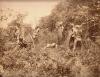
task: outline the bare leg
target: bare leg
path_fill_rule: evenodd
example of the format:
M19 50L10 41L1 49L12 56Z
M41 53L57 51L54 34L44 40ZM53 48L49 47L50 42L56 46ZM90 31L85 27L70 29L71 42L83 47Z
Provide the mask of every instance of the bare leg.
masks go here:
M19 43L19 34L17 37L17 43Z
M75 39L73 47L73 53L75 51L77 42L77 39Z

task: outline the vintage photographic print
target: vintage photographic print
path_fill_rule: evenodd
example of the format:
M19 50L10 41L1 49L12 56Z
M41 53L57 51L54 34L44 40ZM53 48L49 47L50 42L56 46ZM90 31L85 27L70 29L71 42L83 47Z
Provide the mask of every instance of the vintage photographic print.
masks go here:
M0 0L0 77L100 77L100 0Z

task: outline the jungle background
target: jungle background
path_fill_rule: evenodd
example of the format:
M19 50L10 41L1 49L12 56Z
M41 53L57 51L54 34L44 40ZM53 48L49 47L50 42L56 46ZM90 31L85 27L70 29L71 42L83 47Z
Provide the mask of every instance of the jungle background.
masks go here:
M0 77L100 77L100 1L98 0L63 0L53 9L51 14L45 17L42 17L35 29L31 28L31 24L27 24L23 23L24 17L25 15L19 13L18 15L14 15L16 19L15 19L8 24L7 23L7 28L0 28ZM83 39L81 50L71 51L68 46L69 40L69 35L68 37L69 32L72 28L73 27L69 24L83 24L82 29L83 29L82 36L82 41ZM27 46L21 46L17 43L16 26L21 26L19 27L24 28L24 33L25 45ZM12 11L6 14L2 13L6 10L1 9L3 10L0 10L0 23L5 22L6 24L6 20L10 18L8 17L13 15ZM63 27L64 25L64 29L60 35L59 29L57 23L62 22ZM57 46L45 47L49 44L51 44L53 43L57 44ZM0 24L1 27L4 24Z

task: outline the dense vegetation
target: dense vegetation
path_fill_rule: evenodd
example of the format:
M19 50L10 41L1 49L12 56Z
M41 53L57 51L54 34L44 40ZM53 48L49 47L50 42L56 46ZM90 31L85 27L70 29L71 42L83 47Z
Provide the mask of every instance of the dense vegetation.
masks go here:
M97 36L100 36L100 1L98 0L63 0L53 9L51 14L48 16L41 18L40 22L39 20L39 24L35 29L30 29L31 31L28 31L26 27L26 34L25 38L28 37L27 40L27 41L31 40L32 41L29 36L30 32L33 36L38 28L39 30L35 39L34 38L34 42L33 46L28 44L28 47L24 48L20 48L19 45L13 44L15 45L8 45L7 47L7 43L12 42L10 43L14 43L16 42L16 38L14 34L15 29L14 28L14 25L19 25L14 23L16 22L14 21L12 21L9 25L7 29L0 29L0 70L1 76L8 77L100 77L100 37ZM72 28L71 24L75 24L82 25L83 32L82 33L82 48L81 50L77 50L74 52L70 50L69 51L68 45L69 39L68 41L69 35L68 37L69 32ZM58 24L56 23L61 22L64 27L63 33L59 32ZM46 44L56 43L57 45L57 47L55 47L45 48ZM21 22L20 21L20 25L23 26L23 24L26 26L27 24ZM9 29L12 28L13 28L13 29Z

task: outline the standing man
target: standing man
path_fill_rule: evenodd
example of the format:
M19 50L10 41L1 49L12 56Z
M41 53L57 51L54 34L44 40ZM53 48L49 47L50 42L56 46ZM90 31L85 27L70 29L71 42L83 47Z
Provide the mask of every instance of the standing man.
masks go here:
M71 36L70 38L73 38L73 50L74 52L76 48L78 45L81 49L81 46L82 42L81 44L82 38L82 25L74 25L73 23L72 27L72 31ZM71 40L72 39L70 39L70 40ZM70 42L69 41L69 43L70 43Z
M63 36L63 32L64 28L63 23L64 22L61 21L57 22L57 26L58 36L58 43L60 44L62 40Z
M27 43L26 45L24 36L25 32L24 28L25 29L24 27L23 20L25 16L26 15L20 14L19 13L15 21L16 30L17 28L15 35L16 33L17 39L17 44L21 45L19 46L21 47L25 47L26 49L27 45Z

